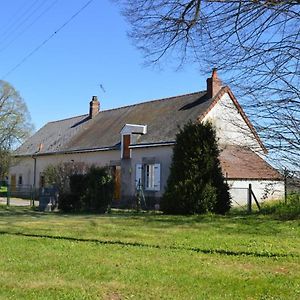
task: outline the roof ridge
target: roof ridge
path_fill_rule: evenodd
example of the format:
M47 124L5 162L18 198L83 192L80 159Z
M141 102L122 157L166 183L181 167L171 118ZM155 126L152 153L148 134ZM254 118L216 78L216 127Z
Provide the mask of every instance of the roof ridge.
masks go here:
M190 93L173 96L163 98L159 99L147 100L143 102L136 103L123 106L119 107L102 110L102 112L100 109L99 113L111 111L115 110L122 109L139 105L143 105L142 104L155 102L169 100L173 98L182 97L183 97L200 93L206 92L206 90L201 90L203 91L192 92ZM72 119L81 117L88 116L88 114L81 114L83 115L79 115L71 117L61 119L57 120L50 121L48 122L43 126L41 128L48 124L60 122Z
M45 124L60 122L68 120L77 118L86 116L87 118L88 114L83 114L81 115L75 116L62 119L51 121L50 121L47 123Z
M173 96L163 98L159 99L148 100L141 102L133 104L123 106L99 111L99 113L104 112L115 110L122 109L135 106L142 105L148 103L156 102L161 101L169 100L173 98L182 97L188 96L201 93L206 92L206 90L201 90L203 91L200 91L184 94Z

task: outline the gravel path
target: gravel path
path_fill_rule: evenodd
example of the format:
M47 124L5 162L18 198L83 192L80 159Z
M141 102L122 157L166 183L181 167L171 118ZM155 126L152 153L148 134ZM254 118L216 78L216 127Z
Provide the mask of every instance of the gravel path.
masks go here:
M30 206L31 202L30 200L26 200L18 198L10 198L10 205L13 206ZM7 198L1 197L0 198L0 204L2 204L6 205L7 203ZM38 201L35 200L34 203L35 201L35 206L37 206L39 205Z

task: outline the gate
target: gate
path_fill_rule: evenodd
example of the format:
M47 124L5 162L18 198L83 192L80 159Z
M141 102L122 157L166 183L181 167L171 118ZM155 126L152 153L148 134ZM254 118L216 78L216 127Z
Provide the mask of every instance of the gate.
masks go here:
M233 205L244 209L248 211L249 212L253 211L252 210L253 203L255 203L259 211L261 209L260 205L252 188L251 184L248 185L250 186L241 188L235 187L231 187L230 190L230 194L232 198Z

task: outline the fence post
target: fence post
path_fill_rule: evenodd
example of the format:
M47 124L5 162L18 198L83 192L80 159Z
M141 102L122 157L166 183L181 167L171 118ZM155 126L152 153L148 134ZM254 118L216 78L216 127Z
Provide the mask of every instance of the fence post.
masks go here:
M285 167L283 174L284 172L284 201L286 205L287 203L287 180L289 173L287 169Z
M34 186L30 185L30 205L32 208L33 204L33 187Z
M10 185L8 185L7 188L7 206L10 206Z
M250 182L248 189L248 197L247 201L248 209L248 213L251 213L252 209L252 186Z

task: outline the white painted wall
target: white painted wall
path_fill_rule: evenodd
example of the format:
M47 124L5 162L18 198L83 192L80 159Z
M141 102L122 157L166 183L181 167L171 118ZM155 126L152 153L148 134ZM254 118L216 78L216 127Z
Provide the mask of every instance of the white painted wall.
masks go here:
M247 205L247 190L250 182L252 184L252 188L259 202L274 199L282 199L284 196L284 185L283 181L240 180L228 180L229 187L233 202L233 206L243 205ZM132 173L130 185L132 191L135 191L135 175L136 169L135 167L137 163L142 163L143 158L155 158L155 162L161 165L160 191L151 192L152 195L156 197L161 197L164 191L170 171L169 169L171 164L173 150L173 146L165 146L161 147L137 148L132 150L133 152L130 170L127 171ZM102 151L99 152L76 154L53 155L45 156L41 156L37 158L36 172L36 184L39 188L39 183L40 175L47 166L51 164L57 164L61 162L70 162L74 159L74 162L83 162L89 165L107 166L112 161L116 161L120 160L120 151ZM33 177L34 161L31 157L27 157L18 160L15 165L11 168L10 175L15 174L17 179L19 175L22 175L24 185L33 185Z
M43 156L37 156L36 161L36 187L39 187L39 183L40 175L48 165L54 165L58 164L62 162L71 162L72 160L76 163L77 162L83 162L88 165L106 166L110 164L111 161L115 161L120 159L120 152L115 150L110 151L104 151L84 153L70 154L47 155ZM25 157L23 158L18 158L15 163L10 169L9 180L10 182L11 175L15 174L18 180L18 176L22 175L24 185L33 185L34 179L34 159L30 157Z
M261 147L248 126L247 125L228 94L229 93L225 93L222 97L205 117L204 116L203 122L209 121L215 126L218 139L220 144L230 144L242 146L246 146L254 151L259 154L263 154Z
M258 201L261 202L268 200L284 199L284 181L258 180L228 180L228 184L230 188L230 192L232 199L232 205L234 206L243 205L241 206L247 205L247 196L249 184L252 184L252 189ZM254 199L253 202L254 204Z

